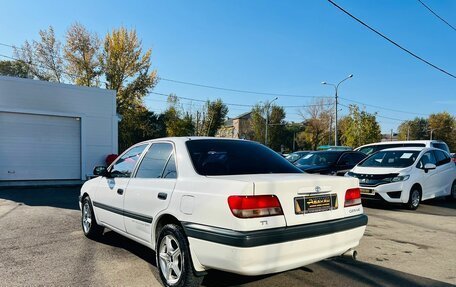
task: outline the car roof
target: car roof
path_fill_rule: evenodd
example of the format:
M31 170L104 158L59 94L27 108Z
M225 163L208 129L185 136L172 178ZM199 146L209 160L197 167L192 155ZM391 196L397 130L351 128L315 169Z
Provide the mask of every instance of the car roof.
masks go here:
M409 143L414 144L412 143L421 144L428 144L432 142L433 143L445 143L444 141L438 140L410 140L406 141L389 141L373 143L363 145L357 148L358 149L365 147L380 145L402 144L406 144Z
M427 149L434 149L436 148L420 147L397 147L395 148L390 148L379 150L382 151L421 151Z

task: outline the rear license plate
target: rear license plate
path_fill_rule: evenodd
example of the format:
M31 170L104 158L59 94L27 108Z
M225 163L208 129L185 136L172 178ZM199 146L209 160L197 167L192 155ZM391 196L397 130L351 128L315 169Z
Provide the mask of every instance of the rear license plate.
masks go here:
M295 197L295 214L304 214L320 212L334 210L338 208L337 198L337 194L330 194L326 195L318 195L299 197Z
M361 188L360 190L361 194L374 195L375 195L375 190L371 189Z

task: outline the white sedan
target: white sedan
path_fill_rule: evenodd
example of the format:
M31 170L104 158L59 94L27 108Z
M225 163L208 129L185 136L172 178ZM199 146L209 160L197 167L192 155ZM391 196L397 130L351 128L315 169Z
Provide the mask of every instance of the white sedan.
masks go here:
M368 198L372 198L379 197L387 202L404 204L407 208L412 210L417 209L421 201L438 197L448 196L449 198L456 199L456 165L452 162L448 153L440 149L433 148L411 147L385 149L374 154L357 165L345 175L355 177L359 179L363 197Z
M106 227L155 250L160 277L166 286L198 286L207 270L212 268L245 275L257 275L284 271L353 251L362 237L367 223L367 217L363 212L357 179L304 174L281 156L264 146L252 141L191 137L157 139L136 144L121 155L107 168L98 166L94 171L97 177L86 182L81 189L80 200L83 233L91 239L100 236Z

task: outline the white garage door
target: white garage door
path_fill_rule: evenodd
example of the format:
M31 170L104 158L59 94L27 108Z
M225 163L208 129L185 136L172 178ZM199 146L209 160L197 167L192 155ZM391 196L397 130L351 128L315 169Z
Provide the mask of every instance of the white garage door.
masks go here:
M81 131L79 118L16 113L0 112L0 180L39 180L62 179L80 179L81 171Z

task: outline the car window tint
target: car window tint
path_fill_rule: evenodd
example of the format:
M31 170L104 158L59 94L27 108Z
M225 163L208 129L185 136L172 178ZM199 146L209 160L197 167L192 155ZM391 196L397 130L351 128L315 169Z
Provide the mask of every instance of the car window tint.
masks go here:
M378 146L367 146L369 147L364 147L358 150L361 152L367 155L369 155L377 151L378 151Z
M354 165L358 164L361 161L365 158L366 158L366 155L361 153L352 153L352 157L354 161Z
M417 166L419 168L423 169L425 165L429 163L437 165L436 164L436 159L433 152L429 151L425 153L424 153L419 162Z
M442 143L432 143L432 146L439 149L443 150L447 152L449 152L449 150L446 144Z
M161 178L166 164L168 161L173 150L173 146L168 143L155 143L150 147L139 166L136 174L136 178Z
M287 173L301 173L303 172L272 150L260 144L251 141L233 140L214 140L209 139L205 140L188 140L186 144L192 162L196 172L201 175L227 175L250 174Z
M433 151L436 159L436 165L439 166L447 163L451 160L443 151L435 150Z
M163 173L163 178L177 178L177 173L176 166L175 162L174 153L172 153L171 157L170 157Z
M369 167L376 167L401 168L409 166L413 164L416 160L419 153L418 151L410 151L403 150L399 151L380 151L372 155L360 164L358 166Z
M403 147L423 147L427 146L423 143L407 143L403 144Z
M343 155L339 158L338 165L355 165L353 157L351 153L347 153Z
M110 173L112 177L130 177L133 170L141 154L147 146L147 144L136 146L129 150L123 155L113 164L111 168Z

